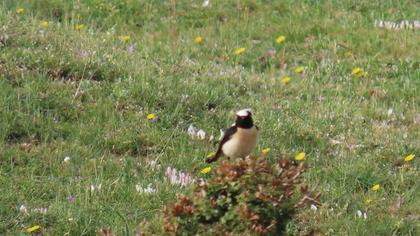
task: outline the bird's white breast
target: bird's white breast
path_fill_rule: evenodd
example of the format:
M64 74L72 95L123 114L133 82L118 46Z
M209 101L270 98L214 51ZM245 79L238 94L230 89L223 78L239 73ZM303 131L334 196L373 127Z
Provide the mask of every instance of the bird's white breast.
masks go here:
M223 153L227 156L233 158L243 158L249 155L252 151L256 144L258 140L258 131L255 126L249 129L238 128L236 132L232 137L232 138L225 143L224 144L222 148Z

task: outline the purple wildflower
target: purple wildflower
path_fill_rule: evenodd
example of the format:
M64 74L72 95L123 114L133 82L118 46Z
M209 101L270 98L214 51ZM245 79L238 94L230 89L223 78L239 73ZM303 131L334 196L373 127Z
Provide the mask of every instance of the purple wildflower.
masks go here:
M78 52L78 56L84 58L82 57L87 57L88 55L89 54L85 51L82 51L82 50Z
M178 170L174 168L168 167L166 170L165 174L169 181L172 185L180 185L181 187L185 187L194 182L194 179L188 174Z
M127 50L128 54L132 54L134 52L135 48L136 47L132 44L131 44L127 46Z
M69 195L67 198L67 201L70 203L74 203L76 199L77 198L73 195Z

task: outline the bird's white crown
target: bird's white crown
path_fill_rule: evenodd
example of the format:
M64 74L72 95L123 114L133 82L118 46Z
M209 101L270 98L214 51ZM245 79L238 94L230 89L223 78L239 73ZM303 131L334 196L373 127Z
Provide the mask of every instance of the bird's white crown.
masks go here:
M250 112L251 114L251 109L247 108L248 109L243 109L237 112L236 115L239 116L248 116L249 114Z

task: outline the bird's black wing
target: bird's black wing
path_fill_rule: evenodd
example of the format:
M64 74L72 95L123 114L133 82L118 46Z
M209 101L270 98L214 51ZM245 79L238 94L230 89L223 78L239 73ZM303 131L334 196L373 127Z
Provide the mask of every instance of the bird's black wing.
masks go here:
M212 157L206 161L208 162L206 163L210 163L215 161L222 155L223 155L222 147L224 144L225 143L232 138L232 137L237 131L237 126L232 126L224 132L224 135L219 145L219 147L214 157Z
M232 137L237 131L237 126L233 126L229 128L224 132L224 135L220 143L219 148L220 150L222 146L222 145L232 138Z

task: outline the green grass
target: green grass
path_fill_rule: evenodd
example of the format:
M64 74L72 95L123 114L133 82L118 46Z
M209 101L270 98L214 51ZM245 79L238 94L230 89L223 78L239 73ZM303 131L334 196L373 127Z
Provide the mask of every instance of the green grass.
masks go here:
M169 184L164 175L165 168L171 166L198 177L207 154L217 148L207 141L191 141L186 131L190 124L203 129L210 135L219 136L219 130L228 127L234 120L233 112L242 108L252 107L257 125L261 128L261 138L255 154L267 147L272 148L269 157L273 159L303 151L307 154L305 182L322 193L322 204L316 212L306 208L287 228L291 235L313 230L327 235L418 235L420 231L420 187L418 180L420 145L420 30L388 30L374 27L374 20L420 20L419 3L413 0L403 1L273 1L255 0L233 1L211 1L211 8L201 8L201 1L150 1L118 0L61 1L57 0L27 1L4 0L0 6L0 162L0 234L25 234L25 228L40 224L45 235L93 235L99 228L110 227L119 234L133 234L141 227L143 218L153 222L160 217L161 207L189 189ZM140 182L144 187L150 183L159 191L155 194L139 194L134 186ZM353 67L361 67L368 74L357 80L350 75ZM277 48L276 57L263 61L258 59L270 48ZM411 153L418 155L414 160L401 166L395 164ZM162 166L161 170L151 169L146 160L158 160ZM161 119L156 123L148 122L146 115L155 112ZM279 45L274 44L277 35L286 35L286 41ZM297 66L305 66L305 73L301 76L292 70ZM194 45L194 38L199 35L206 39L202 45ZM279 81L285 74L293 78L286 86ZM239 47L246 47L246 53L237 56L232 52ZM91 184L102 184L101 191L90 192ZM367 219L356 217L357 209L367 213ZM37 213L35 208L49 208L46 214ZM375 184L381 184L380 190L376 192L369 189ZM24 204L29 211L26 215L18 210ZM130 35L130 41L124 42L119 38L123 35ZM394 207L398 198L404 199L400 207ZM134 53L128 53L129 44L135 46ZM24 8L24 14L16 14L16 8ZM39 24L45 20L49 22L46 29ZM65 156L72 157L69 163L62 162ZM210 104L215 106L215 112L207 111ZM66 199L70 196L76 196L72 204ZM74 30L79 24L85 24L82 30Z

